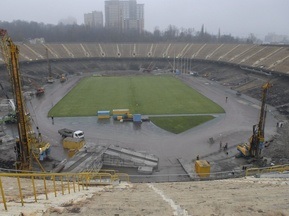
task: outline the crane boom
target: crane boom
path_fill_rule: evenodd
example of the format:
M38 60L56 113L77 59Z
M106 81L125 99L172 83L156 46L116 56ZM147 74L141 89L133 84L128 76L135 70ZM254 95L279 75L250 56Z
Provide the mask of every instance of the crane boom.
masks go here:
M6 30L0 29L1 45L1 50L9 73L11 80L14 95L16 104L17 127L19 136L16 142L15 153L16 151L16 169L27 170L32 170L32 163L33 157L37 161L42 170L43 168L38 160L39 157L43 158L43 156L48 154L50 149L50 144L42 142L41 138L41 134L36 135L32 127L30 116L26 114L26 108L22 92L21 79L19 68L19 50L8 35Z

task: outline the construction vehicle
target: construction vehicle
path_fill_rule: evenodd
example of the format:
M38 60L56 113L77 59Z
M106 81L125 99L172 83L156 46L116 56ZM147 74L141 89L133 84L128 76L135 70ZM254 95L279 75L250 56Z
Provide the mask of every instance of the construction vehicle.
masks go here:
M38 97L43 96L45 93L45 89L37 84L36 82L30 79L29 78L30 83L34 86L35 90L35 95Z
M259 124L253 125L253 133L251 137L249 139L249 143L247 143L241 144L237 146L237 150L240 152L240 156L251 158L260 159L262 150L264 147L264 143L265 137L264 132L266 116L266 100L268 92L268 90L272 85L268 82L262 86L262 101L259 120Z
M17 121L18 137L16 138L16 142L15 151L16 155L15 168L18 170L32 170L34 162L36 161L43 172L45 170L39 161L48 157L50 151L50 144L46 142L42 141L42 136L37 125L36 128L38 133L34 132L30 115L26 111L26 106L23 95L22 90L22 86L20 73L19 68L19 50L8 35L6 30L0 28L0 47L2 52L3 58L10 76L15 102Z
M2 122L4 122L6 124L12 124L17 123L16 107L13 99L6 99L8 100L9 108L10 106L9 113L2 118Z
M42 96L43 94L44 96L45 90L43 87L40 87L36 89L35 95L38 97Z
M48 49L46 47L46 54L47 62L48 70L48 74L47 83L51 83L50 84L54 83L54 79L52 75L50 62L49 57Z
M241 96L243 94L239 91L237 91L236 94L237 96Z
M11 124L17 123L17 117L15 113L8 113L7 115L3 116L1 121L0 122L0 123Z
M60 78L60 82L63 83L66 81L66 77L65 74L62 74Z
M5 91L6 98L8 99L4 99L0 102L6 107L7 107L6 111L8 112L7 114L3 116L0 120L0 124L4 124L2 123L8 124L12 124L17 122L16 109L15 104L13 99L9 99L9 98ZM0 85L2 86L2 90L4 89L1 83Z
M65 128L58 130L58 132L63 138L70 137L75 138L84 139L84 132L80 130L73 130Z

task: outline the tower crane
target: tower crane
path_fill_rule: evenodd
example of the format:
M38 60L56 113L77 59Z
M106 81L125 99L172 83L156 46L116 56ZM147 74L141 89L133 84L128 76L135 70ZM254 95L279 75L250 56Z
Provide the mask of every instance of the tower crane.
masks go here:
M264 147L265 134L264 134L266 115L266 101L269 88L273 86L268 82L262 86L262 101L261 108L260 112L259 123L255 125L253 125L253 133L249 140L249 143L242 144L237 146L237 150L240 152L241 156L248 157L252 157L258 159L260 158L262 150Z
M8 35L6 30L0 28L0 45L3 57L7 67L8 72L10 76L15 101L17 121L18 136L19 136L16 140L15 152L16 154L16 161L15 166L17 170L32 170L33 166L33 162L36 161L42 170L45 171L40 162L40 161L49 156L50 148L50 144L42 140L42 137L38 127L36 127L37 131L37 134L34 132L31 121L31 117L27 114L26 109L26 105L23 98L21 82L21 78L19 68L19 50Z

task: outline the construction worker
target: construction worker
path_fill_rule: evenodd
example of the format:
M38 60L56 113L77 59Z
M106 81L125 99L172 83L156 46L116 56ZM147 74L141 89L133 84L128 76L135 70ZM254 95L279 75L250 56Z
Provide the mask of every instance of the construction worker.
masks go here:
M228 148L228 143L226 143L224 147L224 150L227 150Z
M199 160L199 156L198 154L196 160Z
M54 123L54 118L55 117L51 116L52 122L53 125Z

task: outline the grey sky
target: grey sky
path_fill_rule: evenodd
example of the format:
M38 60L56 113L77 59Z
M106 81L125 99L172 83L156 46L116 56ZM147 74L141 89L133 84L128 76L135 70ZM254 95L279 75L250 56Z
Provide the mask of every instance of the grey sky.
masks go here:
M145 4L145 29L152 32L156 26L162 30L166 29L170 24L182 28L193 28L198 32L201 28L202 24L204 24L206 31L217 35L219 27L222 34L231 34L235 36L245 37L252 33L259 38L263 39L267 33L272 32L282 35L289 35L289 0L137 0L137 2ZM6 21L21 20L42 22L46 23L57 24L59 20L69 17L76 17L78 25L83 23L83 14L95 10L104 12L104 0L1 0L1 6L0 21Z

